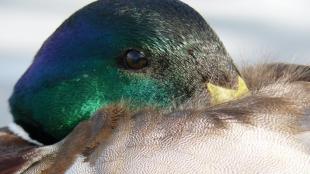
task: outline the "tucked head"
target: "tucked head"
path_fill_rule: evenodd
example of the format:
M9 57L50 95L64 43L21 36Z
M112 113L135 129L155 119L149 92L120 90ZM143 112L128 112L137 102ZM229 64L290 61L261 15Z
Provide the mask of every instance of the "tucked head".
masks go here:
M239 73L225 49L214 32L197 12L182 2L175 0L136 0L132 1L122 0L113 1L101 0L93 3L78 11L63 23L43 45L35 57L33 63L17 83L13 94L10 100L11 109L15 122L23 127L34 138L46 144L50 144L58 141L66 135L82 120L88 119L95 111L110 104L123 101L129 104L131 108L139 108L150 106L161 108L179 104L189 99L197 92L205 91L205 83L210 82L216 85L231 88L235 87L237 79Z

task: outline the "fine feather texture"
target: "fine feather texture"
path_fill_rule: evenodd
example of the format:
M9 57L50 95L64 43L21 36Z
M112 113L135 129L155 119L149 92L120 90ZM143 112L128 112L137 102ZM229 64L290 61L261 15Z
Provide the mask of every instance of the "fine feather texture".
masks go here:
M180 108L175 108L168 111L155 110L151 108L138 111L129 111L124 104L110 106L97 112L93 118L80 124L65 140L53 146L53 155L50 155L27 169L25 173L32 173L42 171L46 173L78 173L82 171L88 174L99 172L110 173L181 173L191 172L198 173L234 173L307 173L310 169L310 150L306 140L298 136L309 131L310 85L308 79L307 71L308 66L287 65L281 64L284 68L281 76L279 76L278 65L266 65L251 66L252 71L246 68L247 72L261 72L257 70L266 69L271 73L264 73L259 76L255 73L243 74L246 80L252 79L251 85L257 84L262 86L258 89L251 88L251 92L242 98L212 107L203 106L203 99L191 103L189 102ZM291 73L291 66L302 70ZM261 81L255 82L257 76Z
M310 66L306 65L286 64L282 63L278 63L268 64L266 63L264 64L248 66L242 68L241 73L246 82L248 86L251 90L257 90L270 84L279 83L286 83L300 81L310 82Z
M23 155L30 154L35 151L36 145L29 143L15 135L7 128L1 128L0 131L0 173L3 174L9 174L14 173L22 169L25 169L27 165L27 161L23 156Z

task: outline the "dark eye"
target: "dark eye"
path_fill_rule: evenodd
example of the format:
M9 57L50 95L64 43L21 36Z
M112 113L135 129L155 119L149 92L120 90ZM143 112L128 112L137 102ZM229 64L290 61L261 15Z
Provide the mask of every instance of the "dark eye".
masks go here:
M148 65L148 61L143 52L136 50L132 49L127 51L124 57L124 62L125 66L129 69L133 69L136 70L141 69L147 66Z

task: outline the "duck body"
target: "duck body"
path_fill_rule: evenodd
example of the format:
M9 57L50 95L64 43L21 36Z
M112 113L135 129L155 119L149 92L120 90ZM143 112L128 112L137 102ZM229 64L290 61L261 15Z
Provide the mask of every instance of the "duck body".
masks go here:
M309 127L310 85L308 81L299 81L309 77L309 67L305 66L285 65L286 69L277 70L285 64L252 67L241 72L261 72L259 78L263 80L265 75L267 81L257 81L256 86L263 85L258 89L253 89L250 94L242 98L212 107L205 106L204 103L195 103L183 105L171 111L148 109L144 109L137 112L132 112L124 105L112 105L101 109L89 120L81 123L62 141L54 145L37 148L35 153L28 153L28 158L33 160L32 164L28 164L23 169L24 173L85 173L89 174L96 173L207 173L215 174L248 173L266 173L307 174L310 168L310 160ZM249 83L257 74L244 74ZM293 69L300 73L292 74ZM287 74L279 77L279 73ZM308 132L307 136L299 136Z

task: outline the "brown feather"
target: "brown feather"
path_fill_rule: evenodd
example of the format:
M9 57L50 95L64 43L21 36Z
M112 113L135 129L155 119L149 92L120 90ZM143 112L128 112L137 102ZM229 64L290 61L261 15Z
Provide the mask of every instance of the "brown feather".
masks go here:
M10 174L15 173L23 169L27 164L27 159L24 158L24 156L35 151L33 150L38 147L37 146L33 144L27 142L15 135L6 128L1 128L0 131L0 173L3 174Z
M257 90L270 84L274 84L280 82L294 82L299 81L310 82L310 66L304 65L287 64L281 63L275 63L273 64L265 64L255 65L244 67L241 71L241 73L248 86L251 90Z
M113 130L117 125L120 118L125 116L127 112L123 105L114 105L100 110L89 120L85 121L81 123L74 129L72 133L67 136L62 145L54 160L53 164L41 173L48 174L55 174L55 173L59 174L63 173L73 164L76 159L78 155L83 155L87 156L92 153L95 148L101 143L106 141L111 135Z

